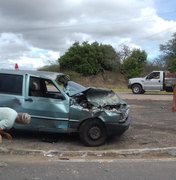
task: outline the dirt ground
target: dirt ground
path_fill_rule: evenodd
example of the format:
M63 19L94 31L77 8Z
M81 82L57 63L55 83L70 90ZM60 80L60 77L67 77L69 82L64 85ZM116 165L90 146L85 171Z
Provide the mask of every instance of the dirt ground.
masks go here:
M110 138L105 145L98 147L88 147L84 146L80 140L78 135L76 134L67 135L61 134L31 133L33 132L12 132L14 139L11 141L4 140L2 144L0 144L1 148L15 149L20 149L43 150L47 151L50 150L67 151L88 150L111 150L124 149L147 148L172 147L176 146L176 113L171 112L172 104L172 95L161 95L153 94L135 95L131 94L119 94L131 107L132 124L128 130L120 137Z

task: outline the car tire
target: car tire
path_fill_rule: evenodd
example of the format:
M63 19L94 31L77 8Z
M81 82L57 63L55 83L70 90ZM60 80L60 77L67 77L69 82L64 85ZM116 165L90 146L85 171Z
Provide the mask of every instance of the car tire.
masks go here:
M79 131L80 137L84 144L88 146L99 146L105 143L107 138L107 134L105 126L100 120L94 119L92 120L88 120L84 122L81 126Z
M133 94L140 94L146 92L142 89L141 85L137 84L135 84L132 86L132 90Z
M141 94L144 94L145 92L142 88Z

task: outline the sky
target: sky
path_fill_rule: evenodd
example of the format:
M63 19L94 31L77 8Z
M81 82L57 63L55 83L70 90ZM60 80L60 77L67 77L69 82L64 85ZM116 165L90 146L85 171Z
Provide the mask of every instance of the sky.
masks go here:
M149 61L155 58L160 54L159 49L159 44L165 44L168 40L172 39L172 35L176 32L176 0L107 0L29 0L0 0L0 68L13 69L15 64L18 63L20 69L36 69L56 62L58 58L64 54L72 44L76 41L82 42L87 41L90 43L97 41L99 43L112 45L116 51L119 51L122 44L127 45L132 48L138 48L147 52Z

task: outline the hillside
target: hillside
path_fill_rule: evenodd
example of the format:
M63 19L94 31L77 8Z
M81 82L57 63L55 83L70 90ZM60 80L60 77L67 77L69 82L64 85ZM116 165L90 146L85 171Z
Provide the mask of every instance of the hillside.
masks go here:
M123 75L116 72L107 72L107 70L104 74L92 76L87 77L81 76L76 76L78 77L70 76L72 77L71 79L85 86L89 86L106 88L117 89L115 88L122 89L127 88L127 81L124 79Z

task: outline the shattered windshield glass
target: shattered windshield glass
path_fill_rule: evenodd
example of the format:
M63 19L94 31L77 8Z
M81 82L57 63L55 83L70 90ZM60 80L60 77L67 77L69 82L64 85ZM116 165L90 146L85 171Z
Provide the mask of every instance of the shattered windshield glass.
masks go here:
M72 96L76 94L78 94L86 90L87 88L73 81L68 81L66 86L65 89L66 93L70 96Z
M60 74L62 75L57 75L57 78L56 76L55 80L59 85L63 87L63 90L70 96L74 96L72 95L78 94L86 90L87 88L73 81L70 81L70 80L69 76L68 76L64 74Z

